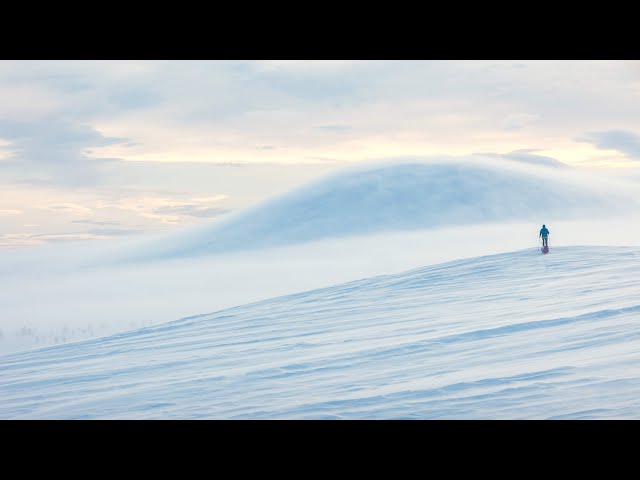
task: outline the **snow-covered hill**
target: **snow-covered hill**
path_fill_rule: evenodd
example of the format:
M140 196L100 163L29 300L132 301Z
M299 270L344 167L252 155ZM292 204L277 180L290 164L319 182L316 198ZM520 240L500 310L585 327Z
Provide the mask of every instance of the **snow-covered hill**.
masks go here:
M0 356L0 418L640 418L640 247L557 247L546 257L531 249L456 261L285 296L101 338Z

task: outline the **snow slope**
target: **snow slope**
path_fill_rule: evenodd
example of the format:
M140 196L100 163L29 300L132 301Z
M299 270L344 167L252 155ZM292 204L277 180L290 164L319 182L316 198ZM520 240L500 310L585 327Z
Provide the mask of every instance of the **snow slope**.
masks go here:
M456 261L285 296L101 338L0 356L0 418L397 418L640 418L640 247L596 247L557 247L546 257L531 249Z

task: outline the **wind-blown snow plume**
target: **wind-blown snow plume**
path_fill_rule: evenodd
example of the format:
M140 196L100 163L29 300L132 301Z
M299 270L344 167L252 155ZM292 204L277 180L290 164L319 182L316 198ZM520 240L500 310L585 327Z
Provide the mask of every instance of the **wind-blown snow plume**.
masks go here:
M542 219L581 219L597 217L610 217L637 203L619 187L596 178L547 162L537 165L529 163L534 155L519 154L512 158L478 157L423 160L407 159L375 165L352 167L324 177L219 221L184 230L143 244L129 259L198 255L279 246L325 239L385 232L412 231L460 225L474 225L510 221L530 221L537 223Z

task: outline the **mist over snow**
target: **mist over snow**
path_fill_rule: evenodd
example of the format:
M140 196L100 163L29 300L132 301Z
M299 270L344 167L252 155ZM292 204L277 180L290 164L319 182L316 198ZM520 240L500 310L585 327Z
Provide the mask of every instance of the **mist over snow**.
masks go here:
M557 219L570 220L619 217L638 209L639 203L633 185L614 179L607 180L601 175L589 175L568 167L553 159L524 152L515 152L508 155L419 159L413 158L349 167L272 198L258 205L209 223L187 228L151 241L143 241L139 249L124 253L126 260L187 256L288 245L325 239L386 232L413 231L446 227L513 221L550 222Z
M94 338L288 294L449 261L518 250L537 251L539 226L544 222L551 229L551 247L583 245L640 246L637 177L601 172L594 173L543 162L539 165L506 156L490 157L479 155L465 158L407 159L355 166L323 177L224 219L166 234L109 240L38 246L0 252L0 353Z

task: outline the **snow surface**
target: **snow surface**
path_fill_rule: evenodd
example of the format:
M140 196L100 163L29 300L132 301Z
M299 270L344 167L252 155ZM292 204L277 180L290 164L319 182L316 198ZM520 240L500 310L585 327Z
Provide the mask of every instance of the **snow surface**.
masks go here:
M555 247L544 256L534 248L443 263L392 275L380 276L272 299L101 338L0 356L0 418L76 418L259 418L368 419L391 418L523 418L640 418L640 304L638 298L640 247Z

